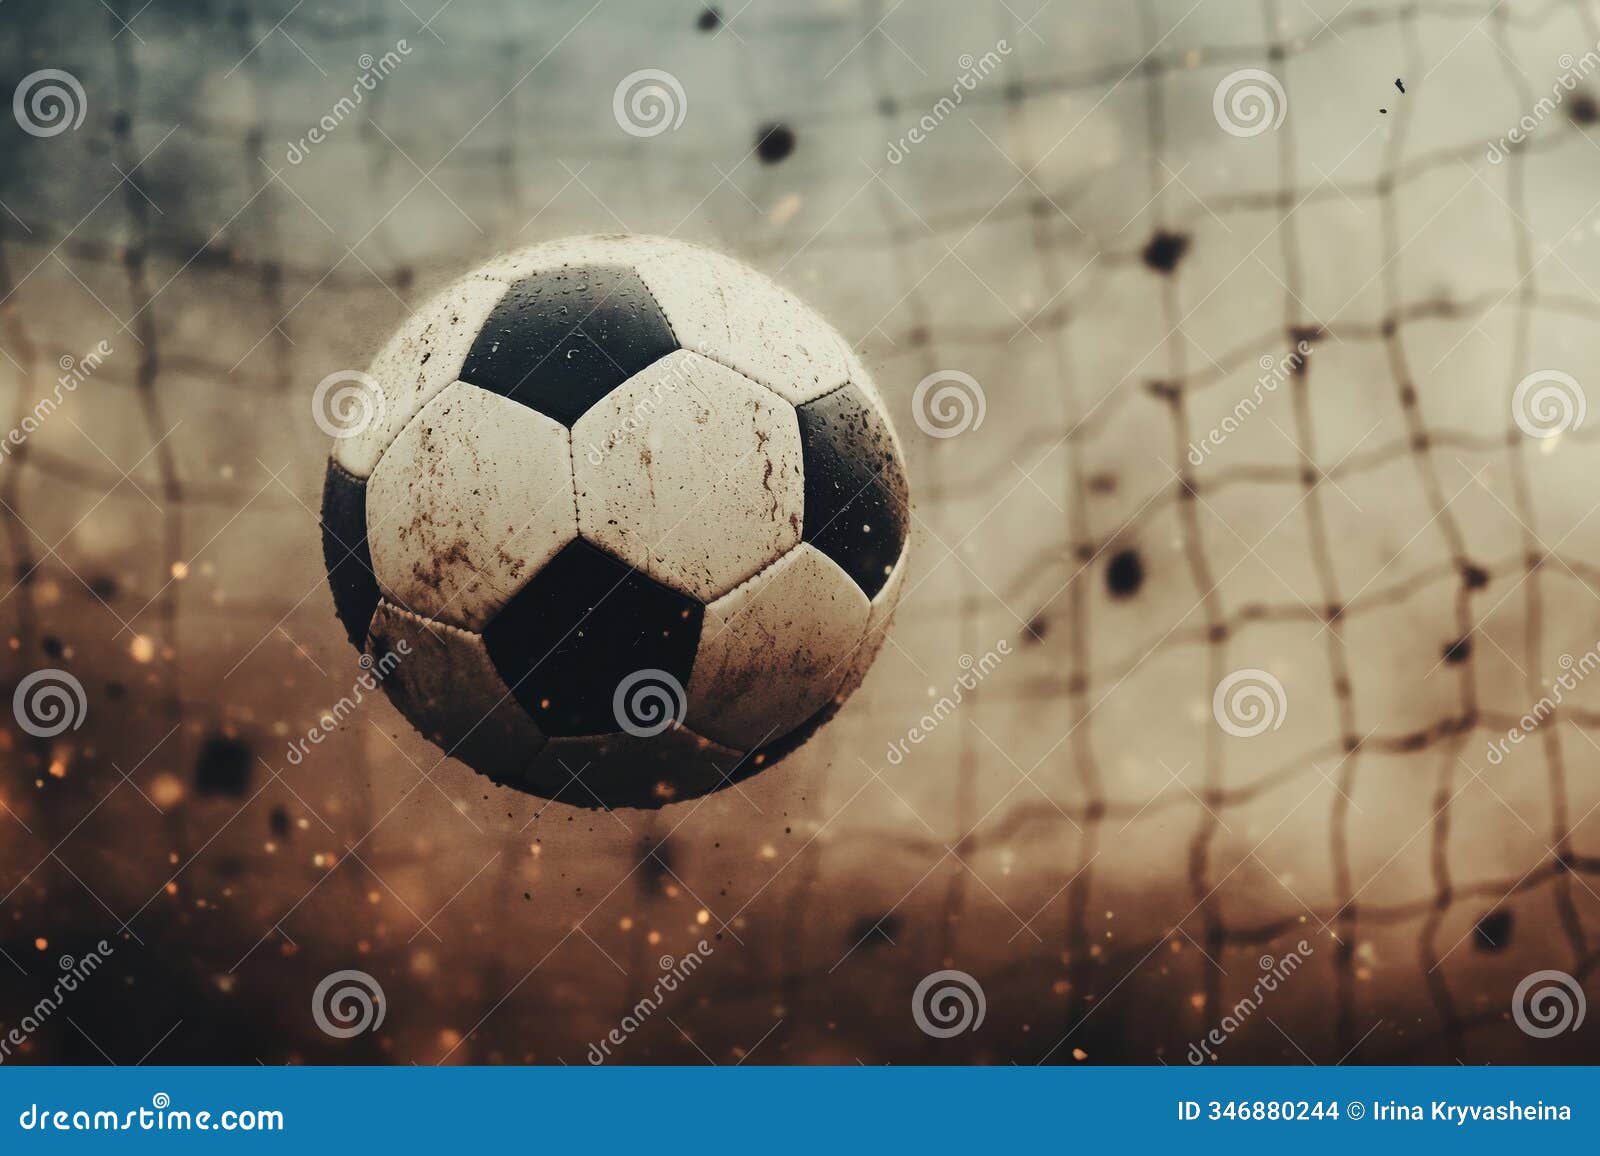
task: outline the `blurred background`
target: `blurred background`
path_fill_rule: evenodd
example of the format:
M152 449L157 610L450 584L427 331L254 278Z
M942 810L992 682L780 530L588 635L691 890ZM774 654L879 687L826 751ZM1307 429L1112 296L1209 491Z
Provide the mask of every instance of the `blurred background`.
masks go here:
M7 1062L580 1063L621 1024L611 1063L1183 1063L1214 1029L1216 1062L1557 1062L1583 1055L1586 1027L1541 1038L1518 1028L1513 992L1529 974L1555 969L1594 996L1600 909L1600 679L1585 682L1600 634L1600 454L1584 396L1600 345L1600 4L1330 0L944 3L370 0L69 0L0 9L0 78L11 93L0 186L0 536L6 695L38 670L68 671L85 692L62 733L0 717L0 1026L11 1030L102 939L114 953L6 1056ZM904 604L867 684L799 754L731 791L653 812L580 810L494 788L420 739L381 695L369 693L299 763L287 754L363 674L332 613L316 520L327 451L310 395L328 373L360 366L430 291L494 253L570 233L667 232L739 256L812 302L856 345L892 409L912 470L915 545ZM348 969L382 987L383 1023L340 1039L312 1014L319 981ZM949 969L985 1007L933 1035L918 983ZM917 404L918 383L955 372L965 407ZM703 964L642 1016L638 1004L691 951ZM930 714L991 651L1001 658L953 710ZM50 86L64 94L67 124L27 99ZM1559 707L1523 719L1565 674Z

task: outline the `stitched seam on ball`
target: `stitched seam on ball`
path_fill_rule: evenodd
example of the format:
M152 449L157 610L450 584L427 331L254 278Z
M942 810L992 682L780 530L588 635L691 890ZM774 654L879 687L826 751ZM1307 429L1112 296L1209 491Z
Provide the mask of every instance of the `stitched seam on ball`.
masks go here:
M564 444L566 448L568 493L571 500L570 510L572 517L571 524L574 536L566 542L546 561L545 566L573 542L583 539L582 512L580 507L576 473L575 448L575 438L572 428L563 425ZM530 574L505 600L506 604L522 593L523 589L536 578L539 571Z
M404 421L378 452L367 480L373 476L381 465L386 455L392 447L427 406L448 390L459 384L470 385L456 376L437 390ZM482 331L481 325L478 332Z
M353 483L364 486L368 479L361 478L345 467L334 457L330 456L329 461L330 468L342 475L346 479Z
M457 626L453 624L416 613L390 600L388 594L380 594L379 609L387 608L404 618L411 620L425 629L437 627L461 636L466 639L475 639L482 643L483 635L475 631Z
M680 349L684 348L676 331L676 327L662 304L655 294L644 274L636 265L622 266L633 273L645 290L667 328L674 344Z
M876 633L881 633L871 624L872 599L867 599L868 614L860 636L850 647L846 654L836 661L822 677L828 679L837 674L829 694L830 699L834 698L850 672L850 667L862 646L869 644ZM797 543L767 565L714 601L728 597L752 583L790 557L808 547L820 557L835 568L853 588L860 592L860 585L830 557L811 543L803 541ZM736 629L743 614L729 618L713 640L723 632ZM887 635L888 622L893 616L893 609L883 625L878 646ZM737 750L713 736L701 735L730 750ZM764 742L746 750L744 754L757 750L774 740L770 736ZM902 548L902 559L909 550L909 540ZM796 726L804 725L806 719ZM872 652L875 658L877 647Z
M846 380L839 385L809 400L802 405L809 405L823 400L855 384L847 375Z
M755 582L779 565L803 547L809 544L802 540L793 544L776 557L747 577L736 584L727 591L708 602L708 606L725 598L729 597ZM730 629L738 619L729 619L726 629Z
M744 369L730 363L715 353L698 349L686 349L686 352L693 353L717 364L778 397L785 404L797 409L796 403L792 402L775 387L758 379ZM852 384L847 372L846 379L838 385L830 388L823 393L800 404L809 404Z

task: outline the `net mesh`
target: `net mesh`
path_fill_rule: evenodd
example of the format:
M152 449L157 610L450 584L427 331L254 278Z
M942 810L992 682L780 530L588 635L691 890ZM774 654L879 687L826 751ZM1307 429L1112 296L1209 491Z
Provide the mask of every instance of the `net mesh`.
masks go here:
M1594 990L1600 694L1584 680L1599 633L1600 533L1586 424L1549 438L1525 432L1512 393L1532 373L1586 376L1600 332L1589 69L1600 23L1593 3L940 4L551 5L259 4L169 11L75 1L8 20L0 50L9 87L48 66L82 83L84 124L54 137L15 134L0 181L0 367L14 429L0 473L12 677L67 668L87 691L82 727L49 739L9 729L0 852L7 1019L29 1007L60 961L106 939L138 999L105 985L30 1041L37 1060L580 1062L622 1024L616 1058L636 1062L1180 1062L1214 1029L1220 1061L1543 1061L1576 1055L1572 1041L1518 1031L1511 992L1531 972L1558 968ZM669 232L740 256L817 304L871 365L906 444L915 501L911 576L888 646L848 709L781 767L716 796L650 813L581 811L496 791L419 739L380 695L365 693L327 595L315 515L327 445L308 400L317 380L356 366L437 285L496 251L574 232ZM346 967L377 977L390 1009L382 1031L336 1041L306 1011L319 979ZM949 1038L922 1031L912 1009L919 980L947 968L967 972L985 995L984 1022ZM643 68L670 73L683 121L651 136L623 131L618 83ZM1282 122L1228 132L1214 96L1248 68L1281 85ZM941 428L917 385L954 370L974 407ZM301 763L287 749L352 694L359 699ZM1266 689L1226 726L1218 685ZM663 999L657 981L694 953L704 965Z

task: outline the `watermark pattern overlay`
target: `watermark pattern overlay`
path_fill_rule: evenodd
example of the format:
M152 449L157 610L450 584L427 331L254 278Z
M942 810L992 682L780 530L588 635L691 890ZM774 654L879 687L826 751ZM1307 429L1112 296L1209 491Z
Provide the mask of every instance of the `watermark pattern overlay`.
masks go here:
M914 989L911 1002L913 1020L920 1030L931 1037L945 1039L976 1031L983 1025L987 1009L986 997L980 982L968 972L954 969L934 971L923 978Z
M1586 415L1586 396L1581 384L1571 375L1561 370L1545 369L1529 374L1518 383L1513 392L1512 415L1517 426L1528 436L1541 439L1553 438L1580 427Z
M684 86L674 74L660 69L648 68L630 73L619 82L613 93L613 115L619 127L629 135L641 138L654 137L680 128L687 114L688 102Z
M386 395L381 385L372 375L360 370L339 370L323 378L314 389L311 402L313 419L321 431L329 437L340 440L357 437L383 417L387 407Z
M26 1045L28 1038L36 1032L63 1006L68 996L77 991L115 952L108 942L102 939L79 959L65 954L58 961L59 975L49 994L38 1000L0 1040L0 1063L4 1063L16 1050Z
M83 86L73 74L59 69L47 68L30 73L21 80L14 92L13 103L14 116L22 130L32 136L43 138L53 137L81 127L87 112L88 100Z
M591 1065L598 1066L611 1057L613 1048L619 1048L661 1008L667 997L673 993L714 954L715 949L706 939L700 939L694 948L677 958L670 955L662 955L658 961L659 974L651 990L639 999L614 1027L600 1041L590 1044L585 1057Z
M1187 1055L1190 1065L1197 1065L1217 1059L1216 1049L1220 1048L1234 1032L1238 1031L1262 1005L1266 996L1277 991L1280 985L1296 972L1313 952L1312 944L1301 938L1294 948L1277 958L1270 955L1262 955L1258 961L1260 972L1249 993L1239 999L1220 1020L1198 1041L1190 1045Z
M977 659L965 654L958 660L963 672L958 676L950 691L938 699L929 711L910 727L904 737L887 745L885 758L892 765L900 765L910 752L911 747L919 745L928 739L941 724L958 710L966 695L976 690L983 680L990 676L1012 652L1009 640L999 639L993 648Z
M106 1109L53 1109L47 1105L31 1104L19 1114L18 1125L24 1132L157 1132L161 1133L210 1132L282 1132L286 1130L285 1112L276 1109L236 1108L205 1110L173 1108L171 1095L158 1091L151 1099L150 1105L121 1111Z
M664 670L651 668L634 672L619 682L613 696L613 712L619 728L637 738L650 738L682 725L687 709L687 693L675 676Z
M598 440L590 439L583 451L585 459L591 466L599 467L625 439L641 430L659 413L667 398L687 389L697 392L708 404L712 404L695 382L693 377L694 359L677 359L663 372L653 373L647 390L640 393L629 407L624 419ZM707 354L708 348L701 343L693 351L702 356Z
M1191 466L1198 467L1259 409L1268 395L1275 393L1284 382L1303 371L1306 359L1314 347L1302 338L1288 355L1282 358L1275 358L1269 354L1262 355L1258 363L1261 371L1250 393L1240 399L1229 413L1200 439L1190 443L1186 456Z
M50 417L58 411L68 395L72 394L96 372L113 351L109 342L103 340L78 359L69 354L62 355L58 363L61 372L51 393L40 399L0 441L0 457L10 457L14 448L22 446L30 435L38 431Z
M293 765L301 765L311 747L322 743L352 716L369 694L379 689L382 682L411 652L410 640L400 639L395 642L393 649L385 650L375 661L371 655L362 655L358 661L363 671L352 686L351 690L320 716L317 722L300 738L290 743L286 751L286 760Z
M1243 138L1255 137L1276 129L1281 126L1287 113L1287 96L1281 82L1271 73L1259 68L1245 68L1230 73L1219 82L1213 94L1213 112L1218 126L1230 135Z
M1520 145L1526 142L1537 129L1564 104L1567 95L1577 90L1580 82L1591 76L1600 66L1600 42L1576 59L1571 53L1562 53L1556 62L1562 70L1550 87L1550 95L1541 97L1509 130L1488 145L1484 157L1492 164L1499 165Z
M387 1011L387 1000L381 984L374 976L361 970L347 969L331 973L320 981L313 994L311 1004L313 1021L326 1035L338 1039L350 1039L368 1032L376 1032L382 1027Z
M67 670L48 668L33 672L20 681L13 695L13 711L17 724L24 732L37 738L53 738L82 726L87 712L87 695L80 681Z
M1600 781L1600 496L1584 483L1600 439L1585 413L1600 257L1591 168L1600 139L1600 47L1566 3L1288 6L1242 23L1208 8L988 4L939 20L912 4L699 5L641 16L628 5L376 5L355 18L312 5L222 7L193 27L139 1L24 23L11 51L16 169L0 192L0 377L12 405L0 428L13 712L0 813L0 970L36 998L103 931L120 953L5 1063L90 1059L89 1040L130 1065L185 1019L151 1062L232 1062L583 1063L734 1061L776 1027L758 1062L1082 1062L1259 1063L1293 1058L1268 1016L1320 1063L1560 1061L1587 1043ZM760 698L826 701L792 737L688 714L689 671L716 656L688 631L773 544L811 561L743 591L764 613L736 624ZM390 484L444 389L490 412L438 473ZM163 995L122 1018L113 992L140 936ZM664 789L693 754L738 767L706 801ZM448 705L473 742L399 724L421 699ZM463 755L487 747L524 759L526 779L477 779ZM694 422L717 441L689 473L666 457ZM759 410L709 410L718 372ZM862 435L824 461L823 423ZM378 646L402 600L416 634ZM516 310L553 328L523 346ZM460 498L461 533L431 515ZM213 1005L242 1030L202 1030Z
M1595 671L1600 669L1600 641L1575 660L1570 654L1563 654L1557 662L1564 672L1551 682L1549 692L1532 705L1502 737L1490 740L1486 752L1487 762L1497 766L1504 762L1511 748L1520 744L1554 715L1568 693L1572 692Z
M912 416L917 427L928 436L941 439L951 438L981 427L986 413L986 397L982 386L972 375L960 370L947 369L937 371L923 378L914 389L912 399Z
M1586 998L1581 985L1571 974L1552 969L1532 973L1519 982L1511 998L1512 1016L1517 1025L1525 1034L1537 1038L1549 1038L1577 1030L1582 1026L1586 1012Z
M885 159L894 166L902 163L914 148L925 141L963 102L966 95L976 90L979 84L997 70L1005 58L1012 53L1009 41L1001 37L992 48L979 57L964 52L956 61L960 72L952 84L949 96L942 96L897 140L890 141L886 146Z
M1230 673L1219 682L1213 694L1212 712L1216 722L1229 736L1251 738L1282 727L1287 714L1287 696L1282 683L1270 672L1256 668L1245 668Z
M292 165L299 165L307 158L314 147L322 143L363 104L367 95L377 89L378 82L390 76L413 51L407 40L403 38L396 41L395 46L380 57L365 52L356 60L361 72L351 87L350 95L341 97L300 139L287 143L286 160Z

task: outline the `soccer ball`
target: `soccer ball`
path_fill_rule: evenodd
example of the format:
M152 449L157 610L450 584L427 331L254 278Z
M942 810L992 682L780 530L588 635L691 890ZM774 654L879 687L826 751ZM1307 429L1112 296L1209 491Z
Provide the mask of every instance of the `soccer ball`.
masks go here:
M432 742L498 783L581 806L658 806L720 789L775 763L823 725L865 677L899 597L905 575L909 510L903 458L881 399L849 345L813 311L752 269L705 248L649 236L573 237L498 258L457 281L411 316L363 373L335 374L318 387L319 421L335 435L323 499L323 545L337 615L399 709Z

